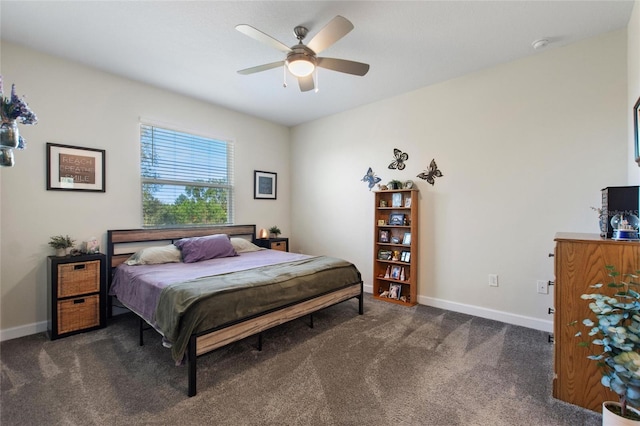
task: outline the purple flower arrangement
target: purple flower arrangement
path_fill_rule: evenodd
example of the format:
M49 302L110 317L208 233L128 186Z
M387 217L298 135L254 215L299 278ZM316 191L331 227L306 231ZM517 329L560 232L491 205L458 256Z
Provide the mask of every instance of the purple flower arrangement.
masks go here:
M30 108L23 98L18 97L15 92L15 84L12 84L12 87L10 97L5 97L3 87L2 77L0 74L0 97L1 101L0 110L0 117L2 122L2 126L12 126L18 119L21 124L28 125L37 124L37 117L33 111ZM17 149L25 149L25 142L21 135L19 138L19 143Z

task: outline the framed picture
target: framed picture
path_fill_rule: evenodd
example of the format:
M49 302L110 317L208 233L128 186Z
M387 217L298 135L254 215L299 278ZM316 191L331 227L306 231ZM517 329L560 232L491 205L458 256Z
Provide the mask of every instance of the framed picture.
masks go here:
M403 197L402 193L393 193L392 196L392 207L402 207L402 201Z
M390 283L389 290L388 298L394 299L398 300L399 299L401 295L402 285L398 283Z
M377 221L378 225L379 226L383 226L385 225L385 221L384 219L380 219Z
M391 260L392 256L392 251L388 250L380 249L378 252L378 260Z
M268 199L277 200L277 173L271 172L260 171L254 170L254 199Z
M403 245L410 245L411 243L411 233L409 232L404 234L402 242Z
M105 150L95 149L50 143L46 143L47 190L65 190L69 191L76 190L98 192L105 192Z
M393 266L391 270L391 279L400 280L401 268L400 266Z
M401 254L401 258L399 259L403 262L409 263L410 261L411 255L410 251L403 251Z
M392 236L391 239L391 243L394 244L400 244L400 238L395 236Z
M396 213L391 213L389 216L389 225L400 225L400 226L404 224L404 220L405 216L404 214Z
M387 230L380 230L379 233L379 242L384 243L389 243L389 231Z
M639 167L640 165L640 128L639 130L640 122L640 97L633 107L634 129L635 153L635 160Z
M406 197L404 203L404 207L409 208L411 207L411 197Z

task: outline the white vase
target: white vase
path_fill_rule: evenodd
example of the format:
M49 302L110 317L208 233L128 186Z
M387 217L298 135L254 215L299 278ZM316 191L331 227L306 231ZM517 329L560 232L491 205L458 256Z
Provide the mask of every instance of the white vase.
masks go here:
M624 418L616 414L608 409L607 406L615 406L620 407L620 403L611 401L605 401L602 405L602 426L636 426L640 425L640 421ZM636 414L640 415L640 411L637 410L628 406L627 405L627 410L635 412Z
M3 148L9 148L11 149L18 148L19 144L19 132L17 124L15 120L8 122L3 122L0 126L0 146Z
M56 256L61 257L63 257L67 255L67 249L65 248L57 248L56 251Z

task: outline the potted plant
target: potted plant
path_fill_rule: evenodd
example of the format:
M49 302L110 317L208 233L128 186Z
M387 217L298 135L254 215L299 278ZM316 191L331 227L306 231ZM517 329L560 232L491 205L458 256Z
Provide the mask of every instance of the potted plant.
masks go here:
M611 281L606 286L616 290L613 296L601 293L583 294L581 298L589 301L589 307L596 317L596 321L586 317L582 322L589 330L588 335L592 340L579 342L579 346L589 348L592 353L587 357L596 362L602 373L601 384L619 395L619 402L603 402L603 425L618 424L640 424L640 412L633 407L640 407L640 294L631 287L638 287L638 271L634 274L621 274L612 266L606 266ZM601 283L589 286L599 290L605 286ZM575 336L582 336L581 331Z
M273 227L269 228L269 231L271 238L276 238L281 234L281 230L276 226L271 226Z
M67 249L72 247L75 241L68 236L57 235L50 238L50 240L48 244L56 250L56 256L65 256L67 253Z
M403 185L403 184L401 181L397 180L391 180L387 185L389 189L393 190L402 189Z

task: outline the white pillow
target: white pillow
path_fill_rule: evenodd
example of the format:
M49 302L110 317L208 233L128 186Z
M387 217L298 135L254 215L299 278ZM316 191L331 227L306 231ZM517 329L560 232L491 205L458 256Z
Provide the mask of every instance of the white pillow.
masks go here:
M174 263L181 262L181 252L177 247L172 244L164 246L156 247L148 247L137 252L124 262L128 265L148 265L153 264Z
M237 253L250 252L258 251L264 249L255 245L249 241L243 238L231 238L230 240L232 245Z

